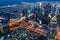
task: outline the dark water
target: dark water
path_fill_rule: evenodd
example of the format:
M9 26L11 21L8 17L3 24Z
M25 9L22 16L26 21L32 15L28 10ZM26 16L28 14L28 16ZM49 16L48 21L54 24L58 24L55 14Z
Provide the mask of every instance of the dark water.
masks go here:
M3 6L15 4L20 4L22 2L40 2L43 1L41 2L46 1L52 2L55 1L60 1L58 0L0 0L0 6Z

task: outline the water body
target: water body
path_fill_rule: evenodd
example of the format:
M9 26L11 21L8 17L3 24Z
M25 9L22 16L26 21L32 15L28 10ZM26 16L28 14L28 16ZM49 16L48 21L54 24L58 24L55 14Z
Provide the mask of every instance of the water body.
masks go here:
M4 6L8 5L19 4L22 2L31 2L29 3L34 2L32 3L36 2L40 2L43 1L41 2L47 1L51 2L55 1L53 2L58 1L60 0L0 0L0 6Z

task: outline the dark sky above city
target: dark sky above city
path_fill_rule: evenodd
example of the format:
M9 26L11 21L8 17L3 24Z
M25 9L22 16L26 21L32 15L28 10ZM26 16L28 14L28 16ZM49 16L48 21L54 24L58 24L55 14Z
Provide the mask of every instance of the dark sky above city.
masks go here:
M33 1L59 1L57 0L30 0ZM12 0L0 0L1 1L14 1ZM19 0L22 1L31 1L29 0ZM18 0L13 0L16 1Z
M0 6L9 5L14 4L18 4L22 2L31 2L29 3L34 2L32 3L36 2L40 2L43 1L41 2L48 1L53 2L53 1L57 2L55 1L60 1L60 0L0 0Z

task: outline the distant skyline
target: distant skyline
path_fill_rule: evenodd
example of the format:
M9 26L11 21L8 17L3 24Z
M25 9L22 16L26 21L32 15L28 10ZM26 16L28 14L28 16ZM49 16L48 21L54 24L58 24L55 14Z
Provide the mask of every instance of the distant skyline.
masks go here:
M16 4L20 4L22 2L31 2L29 3L34 2L32 3L36 2L40 2L43 1L41 2L48 1L53 2L53 1L57 2L55 1L60 1L60 0L0 0L0 6L11 5Z

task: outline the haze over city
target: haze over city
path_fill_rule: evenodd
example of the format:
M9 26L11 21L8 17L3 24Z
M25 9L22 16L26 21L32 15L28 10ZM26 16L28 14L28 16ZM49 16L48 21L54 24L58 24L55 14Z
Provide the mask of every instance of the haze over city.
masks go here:
M41 2L42 1L43 2L48 1L52 2L55 1L53 2L58 1L60 0L0 0L0 6L11 5L16 4L20 4L22 2L31 2L29 3L33 2L31 3L37 2Z

